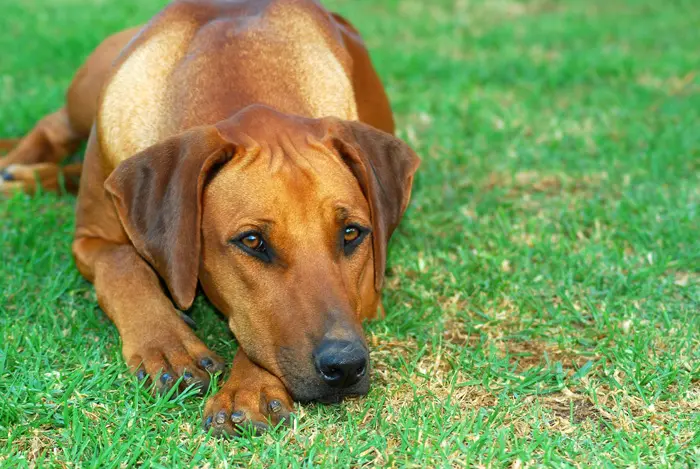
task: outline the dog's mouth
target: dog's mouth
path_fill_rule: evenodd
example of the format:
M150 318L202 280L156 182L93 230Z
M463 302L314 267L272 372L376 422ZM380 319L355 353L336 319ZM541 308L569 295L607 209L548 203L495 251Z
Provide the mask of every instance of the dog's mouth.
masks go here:
M358 398L366 395L366 391L365 393L358 393L352 394L354 393L341 394L327 395L320 398L315 401L323 404L338 404L342 402L346 399Z
M301 389L295 389L294 385L290 386L287 384L290 393L296 401L303 403L317 402L323 404L338 404L342 402L347 398L356 398L368 394L370 381L368 378L350 388L340 390L329 388L324 385L310 386L306 386Z

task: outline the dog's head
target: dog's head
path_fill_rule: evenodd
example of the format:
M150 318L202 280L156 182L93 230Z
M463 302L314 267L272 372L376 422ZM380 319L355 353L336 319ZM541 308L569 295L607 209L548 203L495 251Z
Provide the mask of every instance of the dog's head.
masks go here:
M281 378L295 399L333 401L349 394L364 394L369 387L369 358L360 320L376 312L385 269L387 243L408 204L413 176L420 160L403 141L364 124L332 118L310 119L285 115L256 105L219 124L192 129L153 146L121 163L104 185L112 195L119 217L133 245L163 279L178 307L185 309L192 305L198 281L213 304L222 311L241 346L252 360Z

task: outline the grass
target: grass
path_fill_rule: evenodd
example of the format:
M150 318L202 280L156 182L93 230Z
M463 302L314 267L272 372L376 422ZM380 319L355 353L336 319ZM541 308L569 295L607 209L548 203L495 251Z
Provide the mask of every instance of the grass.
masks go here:
M0 201L0 467L228 467L232 466L329 467L530 467L700 467L700 183L700 85L697 49L700 11L692 0L543 0L403 1L335 0L325 4L347 15L365 35L395 108L401 134L423 157L411 208L392 244L385 320L366 325L375 367L370 395L338 406L300 406L295 428L235 441L210 440L199 428L203 404L199 398L158 399L138 387L122 362L118 334L96 305L94 289L79 276L69 257L75 199L46 194ZM72 73L85 56L106 34L146 20L163 5L155 0L104 0L97 2L0 0L0 136L23 135L39 117L59 106ZM204 341L230 359L234 341L201 298L194 311Z

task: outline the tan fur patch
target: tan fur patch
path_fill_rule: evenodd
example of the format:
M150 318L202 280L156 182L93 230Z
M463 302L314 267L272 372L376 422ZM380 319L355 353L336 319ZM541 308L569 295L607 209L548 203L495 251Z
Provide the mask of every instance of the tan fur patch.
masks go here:
M340 60L328 52L334 48L325 28L319 28L317 20L308 13L308 7L302 1L300 5L282 5L271 9L269 17L270 28L278 33L281 40L287 43L285 62L288 61L288 65L282 69L295 71L296 79L302 88L299 93L310 96L323 96L323 99L313 101L312 116L322 117L332 115L352 120L358 120L357 110L354 105L355 99L350 78L350 69L346 70ZM346 109L347 115L337 115L342 108ZM300 36L307 39L303 42L299 41ZM258 46L265 50L264 42ZM346 61L351 59L346 56Z
M167 137L164 123L165 97L164 91L168 86L168 77L173 68L187 51L187 46L196 29L196 24L186 21L170 22L137 47L120 66L104 89L102 102L97 119L97 124L101 141L101 146L107 160L114 166L138 152Z

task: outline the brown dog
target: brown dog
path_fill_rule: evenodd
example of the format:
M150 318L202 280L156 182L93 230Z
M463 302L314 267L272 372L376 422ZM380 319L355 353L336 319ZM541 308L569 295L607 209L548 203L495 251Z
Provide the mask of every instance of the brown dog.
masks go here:
M408 146L393 136L394 124L387 98L357 31L345 20L310 0L181 0L169 5L143 28L121 32L102 43L77 74L67 96L66 107L43 119L0 164L4 168L2 190L32 190L35 177L50 188L57 187L61 172L69 183L80 168L59 169L58 163L89 134L78 199L74 256L81 274L95 285L100 305L120 331L126 363L140 376L150 375L161 390L169 390L181 376L181 385L208 386L210 373L222 368L221 360L206 347L187 326L176 309L190 308L199 283L210 301L224 314L240 345L228 381L206 405L205 423L218 433L231 434L247 424L260 428L286 419L294 401L337 401L347 395L367 393L369 382L369 357L360 322L377 314L385 266L387 243L408 204L412 181L419 159Z

